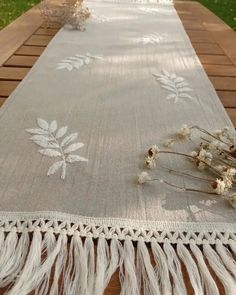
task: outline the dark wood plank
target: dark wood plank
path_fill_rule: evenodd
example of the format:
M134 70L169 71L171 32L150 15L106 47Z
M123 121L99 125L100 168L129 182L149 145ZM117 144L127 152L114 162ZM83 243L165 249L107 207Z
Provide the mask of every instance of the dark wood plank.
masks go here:
M183 24L185 29L189 31L190 30L197 30L206 31L205 27L201 24L202 23L198 21L184 20L182 22Z
M0 81L0 97L6 97L10 95L12 93L19 83L20 82L14 81Z
M226 110L234 126L236 126L236 108L226 108Z
M58 29L52 28L40 28L34 33L37 35L42 35L55 36L55 35L58 31Z
M225 107L232 108L236 108L236 92L232 91L217 91L217 93L222 102L224 106Z
M21 67L20 68L14 67L9 67L3 66L5 67L0 67L0 80L21 80L25 77L29 70L29 68L25 68Z
M37 56L28 56L14 55L3 65L7 66L22 67L32 67L38 58Z
M198 56L202 64L220 65L232 65L232 63L229 58L225 55L216 55L202 54L198 54Z
M32 35L24 44L26 45L37 46L47 46L49 42L50 42L53 37L53 36L36 35Z
M202 43L215 43L215 42L210 33L206 31L192 30L186 30L187 33L191 40L191 42Z
M218 44L210 43L200 43L192 42L192 44L197 54L217 55L225 55L224 51L220 48Z
M24 45L20 47L15 53L15 55L25 55L36 56L40 56L45 49L47 47L43 46L28 46Z
M204 67L204 68L206 72L209 76L217 76L232 77L236 77L236 67L233 65L209 65L205 64Z
M42 25L43 21L40 15L38 7L36 6L31 9L24 14L16 20L2 30L0 32L0 66L29 38L35 31L37 29Z
M236 91L236 78L228 77L215 77L211 76L209 77L216 90L234 91Z

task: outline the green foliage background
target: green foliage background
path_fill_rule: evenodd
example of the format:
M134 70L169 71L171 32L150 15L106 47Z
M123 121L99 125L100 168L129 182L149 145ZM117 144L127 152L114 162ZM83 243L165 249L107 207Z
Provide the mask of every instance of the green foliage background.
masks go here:
M40 2L40 0L0 0L0 29L1 29L19 16L30 8L36 4Z
M213 12L221 18L221 19L235 30L236 30L236 0L198 0L198 2L199 2L210 9Z

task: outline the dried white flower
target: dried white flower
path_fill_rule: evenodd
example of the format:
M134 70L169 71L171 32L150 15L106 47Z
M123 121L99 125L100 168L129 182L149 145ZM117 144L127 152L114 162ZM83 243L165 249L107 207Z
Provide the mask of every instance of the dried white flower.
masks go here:
M174 144L175 140L172 138L170 138L166 140L164 144L165 147L167 148L171 148Z
M191 157L196 158L198 155L199 154L195 151L192 151L190 154Z
M227 188L228 188L232 187L233 181L233 179L236 173L236 169L229 167L231 168L227 168L222 171L222 176L223 180L225 183Z
M212 183L212 188L214 189L215 193L219 195L223 195L224 193L227 189L226 185L224 181L220 179L216 179L216 181Z
M155 160L157 157L157 156L160 151L159 147L157 145L153 145L148 151L148 155L149 157L153 157Z
M145 159L145 165L150 169L152 169L156 167L156 162L154 157L147 156Z
M219 146L219 142L215 141L213 141L209 143L208 148L209 150L213 151L217 150Z
M143 184L146 183L146 182L151 180L151 178L147 172L143 171L138 177L138 182L139 184Z
M184 139L189 138L191 134L191 130L185 123L178 132L177 130L177 134L179 138Z
M233 195L235 196L231 196L229 199L229 202L234 209L236 209L236 195Z
M213 167L221 173L226 169L227 169L227 167L222 165L216 165L218 166Z
M228 126L224 127L223 129L219 129L214 131L213 134L219 138L223 136L223 137L226 136L227 137L228 136L229 128Z

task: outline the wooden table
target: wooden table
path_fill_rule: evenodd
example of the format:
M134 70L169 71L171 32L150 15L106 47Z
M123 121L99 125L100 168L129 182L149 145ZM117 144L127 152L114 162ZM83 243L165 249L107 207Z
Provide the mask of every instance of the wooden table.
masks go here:
M206 72L213 84L222 102L234 125L236 128L236 33L212 13L200 4L196 2L184 1L176 1L175 6L187 33L200 60ZM57 28L45 29L37 7L34 7L0 32L0 106L7 98L25 76L49 43L58 30ZM120 288L117 272L113 277L105 293L107 295L118 295ZM188 276L183 265L183 271L189 295L194 293L189 281ZM222 294L224 294L222 286L216 279ZM0 289L0 294L4 293Z

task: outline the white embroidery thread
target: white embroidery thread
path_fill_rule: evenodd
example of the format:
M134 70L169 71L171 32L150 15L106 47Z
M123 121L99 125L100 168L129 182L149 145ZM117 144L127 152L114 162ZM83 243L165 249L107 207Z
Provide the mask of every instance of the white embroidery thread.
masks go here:
M68 163L81 162L87 162L88 159L72 153L84 146L84 144L80 142L73 143L78 136L78 133L73 133L69 135L66 135L68 127L66 126L59 128L55 119L50 123L38 117L37 121L39 128L33 129L26 129L27 132L33 135L30 139L36 144L42 148L38 152L43 155L50 157L60 157L61 159L50 166L48 170L47 175L48 176L55 174L61 167L62 170L61 175L61 179L65 179L66 175L66 169Z
M101 23L110 22L111 20L112 19L103 15L92 14L92 20L97 21L95 22Z
M101 56L94 56L89 53L85 54L87 55L81 55L77 54L74 56L68 57L57 64L57 70L62 70L67 69L68 71L72 71L73 69L77 69L77 70L86 65L89 65L92 61L97 60L103 60L103 57Z
M179 77L175 74L171 74L164 70L163 70L163 75L153 74L157 81L160 82L162 88L167 90L171 92L166 98L167 100L171 100L174 99L175 104L180 99L193 99L193 97L189 94L186 92L191 92L194 90L189 87L189 83L182 77Z
M146 35L140 38L137 38L135 41L135 42L144 44L145 45L152 44L152 45L161 43L161 41L163 41L167 36L167 34L164 34L155 33L147 35Z

